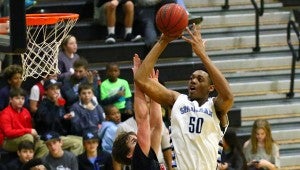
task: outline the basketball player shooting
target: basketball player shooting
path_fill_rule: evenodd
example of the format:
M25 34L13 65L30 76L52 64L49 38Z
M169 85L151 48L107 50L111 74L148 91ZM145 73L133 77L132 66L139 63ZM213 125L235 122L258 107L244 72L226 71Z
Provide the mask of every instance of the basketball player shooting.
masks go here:
M216 169L217 165L218 149L218 144L224 133L221 129L226 129L229 124L227 114L233 104L233 95L227 81L218 68L213 64L211 60L207 55L205 49L204 42L199 31L198 32L194 23L192 29L186 28L190 38L183 36L181 37L191 45L194 52L201 60L207 70L197 70L193 72L188 81L188 95L181 94L175 91L167 89L156 81L149 79L149 75L162 52L166 47L176 37L169 37L163 34L148 54L140 67L134 76L135 84L149 97L162 105L172 107L171 116L171 136L174 148L175 158L178 169ZM209 97L209 93L216 90L218 94L216 97Z

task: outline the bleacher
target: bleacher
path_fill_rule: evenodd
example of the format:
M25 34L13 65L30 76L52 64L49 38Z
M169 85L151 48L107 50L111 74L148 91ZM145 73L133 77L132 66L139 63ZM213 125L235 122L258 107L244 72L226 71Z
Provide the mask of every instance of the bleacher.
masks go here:
M290 82L292 54L287 45L287 24L290 19L297 18L292 11L295 4L289 5L278 0L264 0L264 14L260 18L260 52L252 51L255 45L255 11L250 0L229 0L229 10L221 9L225 2L224 0L184 0L191 15L203 16L204 20L201 25L203 37L207 40L206 45L207 51L212 60L225 75L229 82L235 97L235 103L230 113L231 127L235 128L242 142L248 139L251 132L251 127L254 120L260 118L266 119L271 123L273 136L280 145L281 169L300 169L300 61L296 62L294 93L293 99L286 96L290 89ZM36 6L27 11L28 13L45 12L74 12L80 14L80 18L76 25L71 32L78 38L79 55L86 58L90 63L90 67L99 71L102 79L105 79L105 64L112 61L119 63L121 70L121 77L127 79L132 85L132 57L135 52L143 59L148 51L143 42L131 43L121 41L115 44L104 44L104 38L106 34L106 28L97 24L92 18L93 14L93 0L39 0ZM182 93L186 93L187 80L191 72L199 67L202 62L193 54L189 45L182 40L178 39L170 44L160 58L156 66L160 71L160 77L167 87ZM296 34L292 33L292 44L299 45ZM117 33L120 38L122 33L121 25L118 25Z

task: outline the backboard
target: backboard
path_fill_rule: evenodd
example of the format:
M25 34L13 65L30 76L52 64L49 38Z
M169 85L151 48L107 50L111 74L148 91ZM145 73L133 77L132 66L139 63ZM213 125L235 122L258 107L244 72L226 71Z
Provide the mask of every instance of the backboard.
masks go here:
M9 26L9 33L7 34L0 34L0 52L2 53L19 54L25 52L26 48L26 34L25 7L25 0L4 0L4 4L3 8L7 8L6 11L8 11L8 16L1 16L4 17L9 17L8 22L6 22Z

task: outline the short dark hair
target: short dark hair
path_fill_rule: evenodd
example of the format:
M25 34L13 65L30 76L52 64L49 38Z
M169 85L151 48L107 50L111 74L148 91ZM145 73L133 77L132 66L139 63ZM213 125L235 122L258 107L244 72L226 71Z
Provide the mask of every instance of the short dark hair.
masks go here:
M34 143L28 140L23 140L25 141L21 141L18 146L18 151L21 151L23 149L29 150L31 150L29 149L34 150Z
M25 97L27 95L26 91L21 88L11 88L9 93L9 97L12 98L17 96L21 96Z
M111 111L112 108L117 108L118 109L115 105L111 104L107 105L104 107L104 109L105 115L109 115Z
M106 71L107 71L113 66L117 66L119 69L119 65L118 64L113 62L110 62L106 64Z
M82 90L84 90L91 89L94 93L94 89L92 85L88 83L81 83L78 88L78 94L80 94Z
M85 67L83 68L88 69L88 62L84 57L83 59L82 57L78 59L74 62L73 67L75 69L81 67Z
M3 72L3 75L6 80L10 80L14 75L18 73L22 75L23 74L23 70L21 66L19 65L11 65L7 67L6 67Z
M112 153L113 159L122 164L129 165L131 164L131 159L129 158L127 158L128 153L129 155L130 149L127 144L130 135L135 135L135 133L133 132L124 132L120 134L119 134L115 140L113 144Z

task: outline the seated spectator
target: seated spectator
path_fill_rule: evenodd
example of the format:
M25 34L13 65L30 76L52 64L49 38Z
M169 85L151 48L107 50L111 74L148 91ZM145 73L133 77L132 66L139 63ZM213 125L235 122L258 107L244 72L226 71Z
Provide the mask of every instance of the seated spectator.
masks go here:
M71 133L74 135L82 135L84 131L88 129L94 131L92 132L97 132L98 130L101 126L102 122L104 119L104 113L103 109L99 104L94 102L93 99L94 95L93 91L93 87L91 84L85 83L81 83L83 84L80 84L78 89L79 97L79 101L73 104L70 109L74 114L74 117L71 118Z
M250 170L258 170L262 169L273 170L279 168L280 168L280 164L279 149L278 145L275 142L272 137L271 128L269 122L266 120L259 119L254 122L254 123L252 127L251 138L244 143L244 147L243 149L247 163L248 166Z
M78 170L78 163L76 157L73 153L62 149L63 142L58 133L51 131L50 132L46 132L42 137L43 141L44 140L49 151L49 152L44 158L43 156L43 161L47 162L51 168L51 170L63 169Z
M72 35L67 35L63 40L60 46L61 48L61 50L58 55L58 67L60 72L59 79L62 79L67 76L74 74L74 72L73 65L75 61L79 59L79 55L75 52L77 52L77 43L76 38Z
M134 36L132 33L132 29L134 18L134 4L132 0L124 0L120 1L110 0L95 0L94 3L95 3L94 12L94 18L98 20L99 20L101 25L106 25L107 27L108 35L106 38L105 43L116 43L115 29L116 23L117 20L122 18L124 22L125 32L124 40L127 41L135 42L141 40L141 36L140 35ZM116 17L118 16L123 16L121 17Z
M7 107L9 103L9 93L11 88L20 88L22 84L23 80L22 77L23 71L21 66L17 65L10 65L4 69L3 74L4 77L7 82L7 85L1 88L0 91L0 99L1 97L0 104L0 111ZM25 105L27 106L27 102Z
M66 98L66 107L68 111L71 106L78 101L78 88L81 83L87 83L92 84L95 96L99 96L98 82L97 81L95 76L93 75L97 74L96 71L88 71L88 63L86 59L82 58L81 58L77 60L76 60L73 65L74 70L74 74L69 76L66 76L63 80L63 85L61 88L62 95L65 100ZM93 98L94 102L98 102L96 97Z
M100 130L99 131L98 135L102 142L102 149L110 153L112 152L112 148L114 140L115 140L117 128L118 128L117 126L121 121L121 117L119 109L113 105L109 105L105 107L105 112L106 118L105 116L106 121L102 122L102 126Z
M235 132L232 130L228 129L225 134L222 141L223 149L221 156L221 161L222 162L218 163L218 170L247 170L247 165L244 154L243 153L242 148L239 142Z
M60 89L61 83L53 79L45 80L44 86L45 92L45 97L40 104L34 118L35 125L37 130L39 134L43 134L49 131L54 131L60 134L62 139L64 143L63 148L69 150L77 155L83 153L82 138L78 136L69 135L70 123L70 119L74 116L70 113L66 113L64 106L60 101Z
M3 143L3 149L10 152L17 152L18 146L22 141L27 140L35 143L35 157L41 157L47 153L47 149L42 140L38 140L39 136L36 130L37 129L33 129L31 116L28 110L23 107L25 100L26 93L23 89L19 88L14 88L10 90L9 97L9 101L10 105L7 106L2 112L0 116L0 123L1 121L0 127L5 139Z
M124 121L130 117L131 117L133 112L132 109L132 103L131 98L132 96L129 85L127 81L127 80L119 78L120 74L120 70L118 65L115 63L110 63L106 65L106 69L107 79L102 82L100 86L101 98L101 102L103 106L111 104L115 105L120 111L121 113L121 120Z
M19 144L17 153L18 157L7 164L7 168L11 170L22 170L23 166L30 160L33 159L34 155L34 143L30 141L26 140L24 140Z
M99 140L97 134L92 131L86 131L83 135L83 143L85 150L85 152L77 157L78 159L79 169L82 170L113 170L112 163L112 159L111 154L105 151L100 149L99 144Z
M44 97L44 90L45 92L44 85L43 87L45 81L49 79L53 79L57 80L57 74L51 74L37 83L33 86L32 87L30 92L29 101L29 108L32 115L34 115L36 112L38 108L38 104L41 102Z

